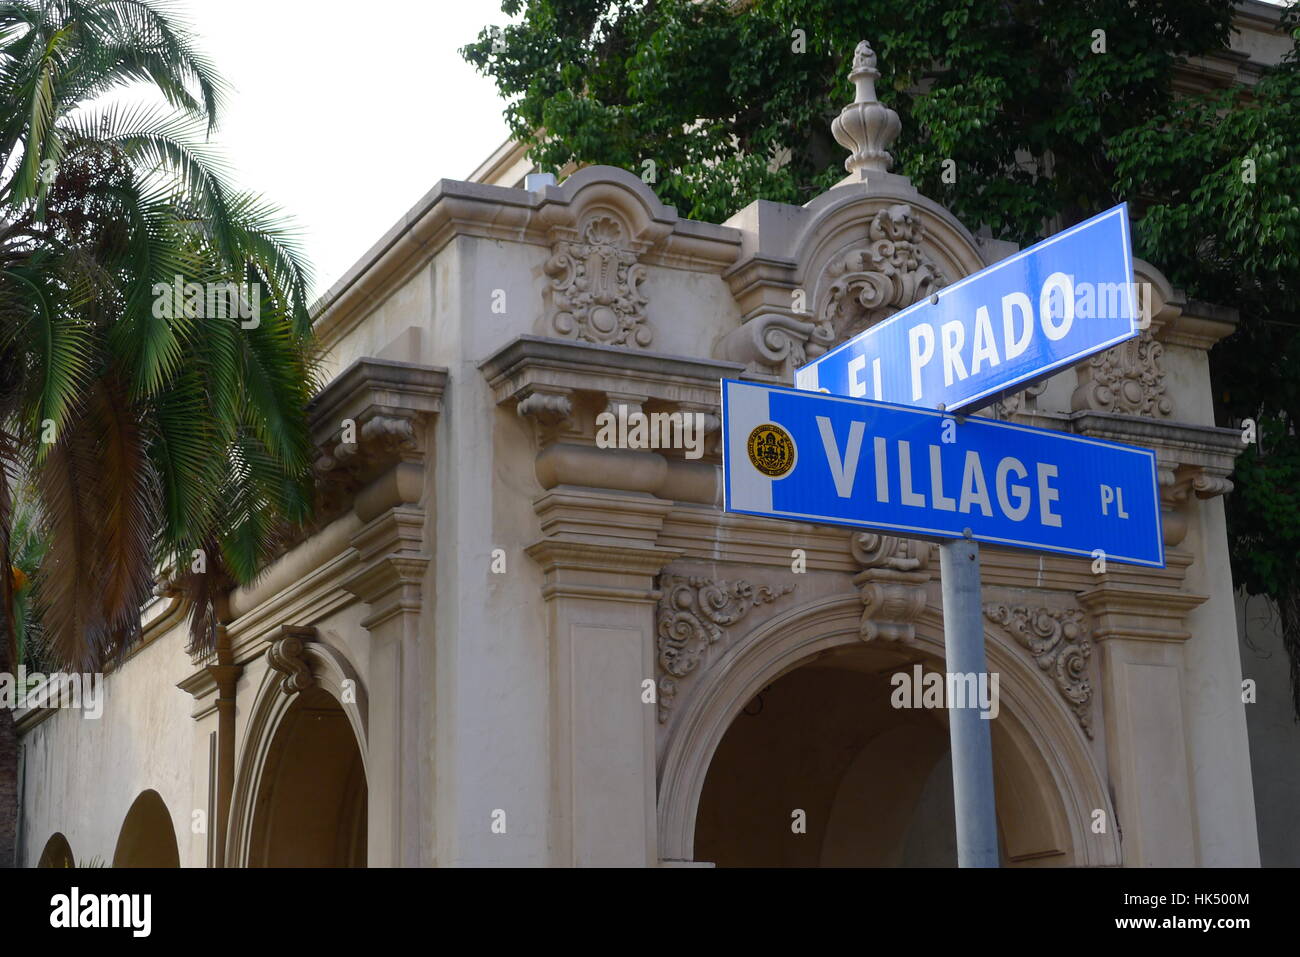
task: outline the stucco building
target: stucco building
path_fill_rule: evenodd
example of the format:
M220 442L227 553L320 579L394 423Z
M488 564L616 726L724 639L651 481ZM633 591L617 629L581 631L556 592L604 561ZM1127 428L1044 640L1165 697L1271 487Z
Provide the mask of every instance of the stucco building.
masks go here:
M517 148L502 149L473 182L442 181L328 294L315 325L328 354L328 383L311 408L324 501L317 523L252 586L231 592L218 653L191 658L181 598L164 592L144 610L144 642L108 679L102 719L63 709L22 713L22 861L78 859L208 866L291 864L451 865L946 864L954 862L948 740L942 712L891 708L889 676L902 668L943 669L942 613L935 546L927 542L724 513L720 506L719 379L790 382L794 367L925 294L1013 253L1014 246L977 235L887 167L888 110L870 98L846 109L860 124L846 180L801 208L758 201L720 225L682 219L629 171L589 166L554 184L514 185L528 170ZM992 734L1003 861L1012 866L1258 865L1259 856L1238 636L1222 504L1242 436L1214 424L1206 351L1235 328L1232 309L1188 300L1149 263L1135 265L1154 293L1143 335L983 410L985 415L1148 447L1159 457L1167 568L1144 568L984 547L984 635L1003 701ZM702 413L706 454L598 447L597 416L617 410ZM1249 52L1197 69L1234 75L1256 61Z

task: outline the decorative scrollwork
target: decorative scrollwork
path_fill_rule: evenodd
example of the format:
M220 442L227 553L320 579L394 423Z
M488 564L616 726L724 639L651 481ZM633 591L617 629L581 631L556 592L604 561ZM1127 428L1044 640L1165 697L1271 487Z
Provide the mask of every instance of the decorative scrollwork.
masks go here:
M864 569L853 578L863 602L860 634L864 641L884 640L910 642L915 638L915 623L926 607L931 547L929 543L868 532L854 532L850 538L850 549L854 558Z
M1007 419L1026 411L1035 406L1037 397L1043 394L1047 386L1047 380L1003 396L995 403L995 411L998 418Z
M1072 408L1077 411L1090 410L1114 412L1158 418L1172 416L1174 409L1172 398L1166 394L1165 373L1162 363L1163 345L1154 339L1150 330L1144 330L1137 337L1093 356L1079 366L1079 383L1072 398Z
M307 690L315 683L309 666L303 655L306 646L305 642L315 637L315 630L311 628L300 628L284 626L280 630L280 637L273 641L267 651L267 662L272 669L283 674L281 689L287 696Z
M532 417L543 424L552 424L566 419L572 415L572 397L567 393L553 393L534 391L520 400L517 406L517 413L522 417Z
M864 247L855 248L833 259L825 270L830 286L813 334L810 352L817 354L869 327L891 312L912 304L946 285L947 280L922 245L924 230L922 221L909 204L895 204L876 213L868 227L869 243Z
M1198 498L1207 499L1230 493L1235 487L1233 481L1225 476L1203 472L1195 476L1192 482L1192 490Z
M856 532L851 535L850 547L855 560L865 568L882 568L900 571L914 571L926 569L930 563L931 547L929 543L870 532Z
M992 603L983 607L986 617L1005 628L1024 647L1030 652L1040 669L1051 676L1059 691L1069 704L1086 736L1092 738L1091 705L1092 691L1087 665L1092 652L1085 615L1077 609L1053 609L1042 607L1013 606Z
M665 575L660 582L661 594L657 610L657 646L659 666L665 674L659 680L658 718L661 723L667 721L672 702L677 692L677 681L686 677L696 670L713 644L723 637L724 629L742 619L755 607L773 602L794 590L794 584L776 587L756 586L745 580L730 582L695 576L688 577Z
M766 313L752 318L726 336L721 345L720 354L723 358L744 363L749 371L776 374L788 380L793 376L794 370L808 361L807 344L815 329L814 322L774 313Z

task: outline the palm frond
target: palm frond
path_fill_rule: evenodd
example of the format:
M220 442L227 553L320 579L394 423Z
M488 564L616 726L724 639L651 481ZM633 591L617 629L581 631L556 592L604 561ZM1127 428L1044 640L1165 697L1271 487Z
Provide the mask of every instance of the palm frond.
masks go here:
M53 445L37 475L37 485L43 505L42 532L48 546L35 598L48 635L50 652L58 663L77 669L93 669L98 663L104 631L95 579L95 548L94 513L98 504L94 489L100 477L95 445L90 429L71 427Z

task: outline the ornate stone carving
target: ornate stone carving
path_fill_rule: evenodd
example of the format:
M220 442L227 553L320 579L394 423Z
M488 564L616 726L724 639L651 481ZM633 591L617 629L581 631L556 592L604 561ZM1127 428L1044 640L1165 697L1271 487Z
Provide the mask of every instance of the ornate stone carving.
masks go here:
M1189 497L1193 495L1200 499L1207 499L1230 493L1235 485L1226 473L1196 465L1182 465L1175 468L1163 467L1159 470L1158 477L1162 498L1166 504L1181 505L1189 501Z
M1166 394L1165 373L1162 364L1163 345L1155 340L1149 329L1143 331L1135 338L1091 357L1078 367L1079 383L1072 396L1072 407L1075 411L1092 410L1123 413L1158 418L1172 416L1174 409L1172 398Z
M1189 526L1190 512L1193 499L1207 499L1227 494L1233 490L1234 485L1226 472L1197 465L1180 465L1172 467L1165 465L1158 470L1158 481L1161 496L1163 541L1166 546L1181 545Z
M722 422L721 416L712 411L712 407L682 403L681 410L684 414L698 414L702 416L701 423L703 432L707 436L716 435L721 436Z
M892 641L912 641L915 636L915 623L927 605L926 585L930 578L929 568L931 549L928 543L873 533L852 533L850 547L854 557L865 569L852 579L859 590L864 606L860 626L860 635L865 642L881 638Z
M1235 487L1233 481L1226 476L1210 474L1202 471L1193 478L1192 485L1193 492L1198 498L1207 499L1230 493Z
M820 307L813 321L777 313L759 314L728 334L720 345L720 355L732 361L745 363L748 370L790 378L795 369L894 312L924 298L946 285L948 280L923 246L924 224L909 204L895 204L876 212L867 228L868 242L836 255L825 268L820 284Z
M997 417L1001 419L1008 419L1036 407L1036 400L1046 389L1048 382L1044 381L1037 384L1015 392L1004 395L996 402L994 407Z
M887 172L892 163L892 157L887 151L901 131L901 122L898 114L878 101L874 82L882 76L877 68L877 57L867 42L863 41L857 45L849 78L855 85L855 100L832 122L832 130L835 140L852 154L843 164L850 174L858 174L862 171Z
M745 363L747 371L768 373L791 379L795 369L804 364L811 358L807 345L817 327L814 322L780 314L769 313L756 316L728 334L722 342L719 354L728 360Z
M355 429L355 441L349 441L347 436L341 434L337 441L326 445L316 465L318 472L326 473L340 467L346 467L348 463L364 452L384 458L396 458L416 448L416 434L412 419L389 416L374 416Z
M712 645L722 638L724 629L743 618L755 607L773 602L794 590L794 584L776 587L756 586L745 580L732 582L692 576L662 575L660 583L661 596L657 608L657 662L663 673L658 682L658 720L662 723L667 721L677 690L677 681L686 677L696 670Z
M541 424L554 425L562 422L572 415L572 396L567 392L550 392L534 391L519 400L516 408L517 414L523 417L531 417Z
M991 602L983 607L986 617L1005 628L1024 647L1030 652L1040 669L1051 676L1059 691L1073 710L1082 729L1089 738L1093 737L1091 714L1092 690L1087 668L1092 651L1085 615L1077 609L1053 609L1042 607L1010 606Z
M303 655L306 641L315 639L316 634L315 629L287 626L282 626L279 632L279 637L272 642L266 653L269 666L274 670L284 675L281 684L281 689L287 696L304 691L312 687L315 681L308 664Z
M558 240L543 270L550 279L546 324L550 332L560 336L598 344L649 347L654 331L643 314L647 300L640 287L646 275L635 252L625 248L624 227L611 216L595 216L585 224L581 241Z
M919 215L908 204L895 204L877 212L868 227L869 244L836 256L827 266L825 276L830 281L808 352L811 359L839 342L854 335L883 318L889 313L910 305L946 285L946 278L922 246L924 227Z
M321 528L352 503L357 492L394 467L404 463L419 464L423 459L424 423L441 409L441 400L447 377L446 370L386 359L366 358L354 362L310 403L313 439L319 451L313 465L317 480L317 507L314 528Z
M323 519L333 517L354 498L355 494L378 474L397 462L404 460L418 460L420 454L417 427L414 416L374 415L342 427L319 447L319 453L313 465L317 481L318 511Z
M929 543L869 532L852 533L850 547L855 559L867 569L883 569L910 572L929 568L931 548Z

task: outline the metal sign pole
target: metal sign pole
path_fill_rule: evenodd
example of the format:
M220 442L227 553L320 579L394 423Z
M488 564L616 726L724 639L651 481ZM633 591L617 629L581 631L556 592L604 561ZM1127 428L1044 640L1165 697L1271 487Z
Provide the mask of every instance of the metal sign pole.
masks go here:
M999 852L995 809L990 722L981 716L979 697L968 684L960 708L949 702L949 719L958 861L958 867L999 867ZM945 541L939 544L946 666L949 675L987 676L987 662L983 636L978 542L968 538Z

